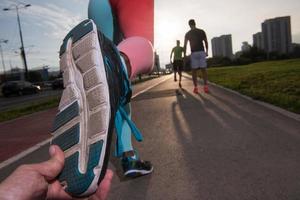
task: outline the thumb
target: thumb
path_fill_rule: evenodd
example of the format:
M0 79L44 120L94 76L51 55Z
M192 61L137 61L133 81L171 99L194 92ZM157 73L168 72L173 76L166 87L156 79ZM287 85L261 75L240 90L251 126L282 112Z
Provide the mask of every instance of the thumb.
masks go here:
M64 154L62 150L57 146L56 145L52 145L49 149L49 153L51 157L49 160L41 163L35 164L32 167L42 175L44 176L47 181L50 181L54 179L62 171L64 164Z

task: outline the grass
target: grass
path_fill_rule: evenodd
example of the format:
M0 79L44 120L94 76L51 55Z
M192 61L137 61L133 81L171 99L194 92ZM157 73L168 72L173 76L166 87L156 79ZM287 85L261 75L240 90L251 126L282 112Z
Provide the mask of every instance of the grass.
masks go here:
M59 97L52 97L50 98L42 101L38 101L29 105L24 106L17 108L12 109L7 111L0 112L0 122L11 120L22 116L34 113L40 111L46 110L52 108L57 107L59 103Z
M242 66L211 68L208 71L210 81L223 86L237 91L252 98L270 103L293 112L300 114L300 59L292 59L294 60L273 61L263 62Z

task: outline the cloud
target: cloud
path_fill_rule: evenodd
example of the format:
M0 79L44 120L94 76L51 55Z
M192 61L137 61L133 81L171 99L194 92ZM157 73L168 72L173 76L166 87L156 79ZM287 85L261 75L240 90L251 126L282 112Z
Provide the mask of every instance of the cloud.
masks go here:
M43 6L39 5L35 5L26 10L26 16L30 17L27 19L31 19L36 25L44 27L46 32L44 33L48 36L61 39L68 31L82 20L82 16L78 15L75 14L70 11L52 4L48 3L49 4L44 4Z
M88 2L90 0L70 0L68 1L72 1L76 3L84 3L84 4Z
M15 3L10 0L1 0L0 5L1 9L5 8L9 5L13 3Z
M83 13L71 12L75 9L69 9L65 7L60 7L54 4L53 2L49 3L45 2L41 4L33 4L29 8L20 10L21 18L22 22L21 22L24 26L24 32L26 44L39 44L44 48L37 48L42 53L36 53L28 54L28 64L31 66L38 66L42 63L49 63L52 67L58 64L58 58L57 51L59 48L60 42L68 32L84 18ZM5 52L6 57L12 61L12 66L22 66L21 60L19 54L14 53L10 49ZM6 20L2 22L7 22L8 19L12 19L12 21L16 23L16 13L12 11L13 12L7 12L0 14L0 20ZM19 43L17 42L11 43L14 41L18 41L18 35L10 33L12 35L16 35L12 39L8 38L11 42L10 42L9 46L15 49L19 49ZM12 2L7 0L1 0L0 7L4 8L12 4ZM35 32L33 30L38 30L40 34L44 35L47 40L42 42L40 38L33 39L39 35ZM5 23L6 31L11 30L18 30L16 25L12 27L9 23ZM38 57L47 57L52 58L48 61L41 61ZM25 30L32 27L32 31L27 32ZM74 1L78 1L80 0L71 0ZM84 1L80 1L80 2L84 3ZM46 52L45 50L50 50ZM5 61L8 63L8 60Z

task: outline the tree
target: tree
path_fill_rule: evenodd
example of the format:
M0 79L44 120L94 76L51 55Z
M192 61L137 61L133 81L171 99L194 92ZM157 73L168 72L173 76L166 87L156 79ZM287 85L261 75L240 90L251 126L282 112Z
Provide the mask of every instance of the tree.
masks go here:
M28 80L31 82L39 82L43 81L42 77L40 73L36 71L29 71L28 76Z
M266 60L267 56L267 54L262 50L254 46L249 49L249 51L243 52L242 53L240 57L241 58L245 58L251 60L253 62L261 61Z

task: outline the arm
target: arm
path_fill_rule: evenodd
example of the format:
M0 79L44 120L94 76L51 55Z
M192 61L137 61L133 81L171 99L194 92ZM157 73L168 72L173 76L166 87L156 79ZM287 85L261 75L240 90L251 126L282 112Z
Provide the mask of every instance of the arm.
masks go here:
M187 40L187 36L185 34L184 44L184 48L183 46L184 50L184 57L186 57L186 52Z
M185 52L184 54L185 51L183 47L182 46L182 50L181 54L183 57L184 59L185 56Z
M204 37L205 35L204 40L206 52L207 57L208 55L208 50L209 48L206 34L205 33L204 31Z
M174 48L173 48L170 55L170 63L172 63L172 56L174 52Z

